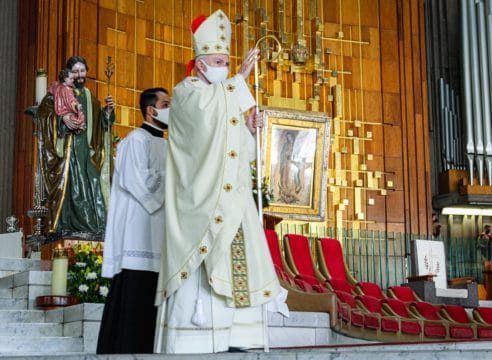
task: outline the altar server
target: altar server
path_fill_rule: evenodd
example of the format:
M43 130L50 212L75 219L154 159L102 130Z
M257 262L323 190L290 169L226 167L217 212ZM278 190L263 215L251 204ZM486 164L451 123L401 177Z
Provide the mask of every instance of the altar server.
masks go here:
M164 205L165 201L165 170L167 142L163 137L163 131L167 128L170 102L168 92L162 88L153 88L144 91L140 97L140 106L144 121L141 127L133 130L118 144L105 237L102 276L112 278L112 283L104 309L99 336L97 349L97 353L152 353L157 309L154 304L161 254L161 247L164 241L165 229Z

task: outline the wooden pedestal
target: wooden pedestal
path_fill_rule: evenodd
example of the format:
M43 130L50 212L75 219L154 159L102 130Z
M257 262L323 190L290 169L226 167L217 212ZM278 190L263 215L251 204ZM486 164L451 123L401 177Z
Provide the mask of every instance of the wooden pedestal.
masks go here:
M60 307L70 306L73 305L80 304L80 298L77 296L54 296L50 295L48 296L38 296L36 299L36 306L44 310L48 310Z

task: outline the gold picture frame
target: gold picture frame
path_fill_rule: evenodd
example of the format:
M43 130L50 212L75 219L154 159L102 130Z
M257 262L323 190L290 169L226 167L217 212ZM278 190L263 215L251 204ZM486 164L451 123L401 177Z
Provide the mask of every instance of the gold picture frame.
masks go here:
M329 156L330 132L330 118L323 113L318 113L281 109L265 108L265 122L262 134L262 167L264 176L268 179L269 186L273 193L273 198L268 205L263 212L287 219L295 219L311 221L325 221L328 160Z

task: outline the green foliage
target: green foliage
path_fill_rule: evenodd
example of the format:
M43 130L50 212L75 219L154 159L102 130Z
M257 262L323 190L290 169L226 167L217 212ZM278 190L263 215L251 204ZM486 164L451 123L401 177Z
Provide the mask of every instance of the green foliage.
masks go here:
M102 253L102 247L100 243L94 248L91 243L78 243L72 246L70 253L70 262L68 272L68 292L72 295L80 297L81 302L94 303L104 303L109 292L110 280L102 277L101 274L103 260Z
M117 132L113 134L112 143L112 156L114 157L116 156L117 146L118 144L122 139Z
M269 179L266 177L262 177L261 189L262 195L262 202L263 208L268 207L270 202L274 199L273 194L273 190L269 186ZM257 177L256 162L254 161L250 163L251 167L252 190L255 201L257 203Z

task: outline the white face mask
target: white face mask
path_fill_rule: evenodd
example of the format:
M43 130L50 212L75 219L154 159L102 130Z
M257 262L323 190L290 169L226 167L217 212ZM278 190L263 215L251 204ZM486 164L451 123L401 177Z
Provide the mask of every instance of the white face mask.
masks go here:
M152 115L152 118L159 122L163 124L168 125L169 114L170 108L156 109L158 108L153 107L153 108L157 113L157 115L156 116Z
M226 80L228 76L229 70L227 66L217 67L215 67L207 65L205 61L202 61L205 66L207 70L207 71L202 74L208 79L206 80L210 81L211 83L220 82Z

